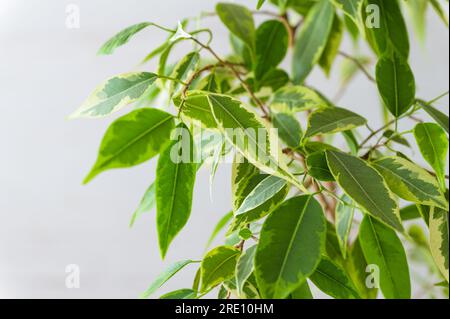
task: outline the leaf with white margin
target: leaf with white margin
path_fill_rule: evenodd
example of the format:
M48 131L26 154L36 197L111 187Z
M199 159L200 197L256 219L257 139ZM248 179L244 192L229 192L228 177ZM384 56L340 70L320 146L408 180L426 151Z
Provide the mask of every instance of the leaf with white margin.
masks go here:
M104 117L118 111L124 107L140 99L155 81L158 78L156 74L145 72L136 72L132 73L127 73L113 77L100 84L82 105L68 118L80 118L84 117L89 118L95 118Z

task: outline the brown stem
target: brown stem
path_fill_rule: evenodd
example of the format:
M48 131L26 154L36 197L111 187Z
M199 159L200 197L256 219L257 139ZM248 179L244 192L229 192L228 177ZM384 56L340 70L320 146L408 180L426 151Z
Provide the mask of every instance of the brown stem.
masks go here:
M264 104L262 102L254 93L242 77L238 70L235 67L235 65L224 60L208 45L206 45L201 42L195 38L192 38L192 40L204 49L208 51L212 55L217 61L225 66L227 66L236 77L241 83L243 87L263 112L265 117L269 117L269 112L266 108Z

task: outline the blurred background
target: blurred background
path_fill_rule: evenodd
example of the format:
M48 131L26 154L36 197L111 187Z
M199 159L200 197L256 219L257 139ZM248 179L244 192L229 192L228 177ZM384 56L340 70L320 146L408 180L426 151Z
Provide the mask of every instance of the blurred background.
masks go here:
M112 119L67 121L66 117L79 106L96 85L112 75L138 69L138 64L147 53L164 41L166 34L150 28L137 35L130 44L108 57L97 57L96 53L101 44L121 29L137 22L152 21L170 27L185 17L196 17L202 11L213 11L216 0L124 0L118 1L96 0L0 0L0 284L0 298L137 298L166 265L178 260L203 257L206 242L214 225L230 208L231 189L229 164L219 168L211 201L209 193L209 172L206 167L200 171L197 181L192 216L188 224L172 245L167 260L161 261L157 245L154 212L139 219L133 229L128 228L129 221L143 194L154 178L155 160L132 169L105 172L88 186L81 186L81 182L95 160L100 140ZM413 38L411 64L416 76L419 96L428 101L449 89L449 43L448 30L430 9L425 42ZM382 123L378 94L374 86L361 74L352 84L340 104L361 113L369 119L373 128ZM339 59L332 79L327 79L321 70L316 70L308 82L332 97L339 89ZM201 23L215 31L214 48L223 54L228 52L228 34L217 18L207 18ZM190 286L196 270L195 266L190 266L162 289L161 293ZM81 278L79 289L69 289L65 286L67 265L79 265ZM71 3L80 9L80 28L69 28L65 25ZM448 114L448 97L436 104ZM352 52L353 46L347 38L342 51ZM236 1L254 8L257 0ZM156 61L144 67L155 71ZM415 298L424 293L415 286ZM181 56L189 48L182 49L176 53Z

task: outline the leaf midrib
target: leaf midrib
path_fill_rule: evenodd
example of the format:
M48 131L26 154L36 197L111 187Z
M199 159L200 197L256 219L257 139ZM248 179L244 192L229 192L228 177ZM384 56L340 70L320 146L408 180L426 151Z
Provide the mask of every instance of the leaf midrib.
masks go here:
M347 291L350 292L350 296L351 294L354 298L355 297L353 289L351 289L344 283L331 276L324 272L319 269L316 269L316 272L325 277L336 283Z
M316 135L318 133L326 133L330 132L331 133L333 131L328 131L322 132L323 130L327 130L330 128L336 127L336 129L339 128L339 124L352 124L354 123L352 122L347 123L347 121L351 121L360 119L361 120L365 120L361 117L356 115L354 116L350 116L325 125L323 125L314 130L308 130L310 131L306 133L308 137ZM358 124L353 124L355 125L357 125Z
M268 179L269 180L273 178L273 176L268 176L257 185L250 194L246 197L238 210L237 209L236 216L237 216L241 215L247 212L264 204L272 198L286 185L286 181L282 179L277 177L278 179L277 181L269 185L261 190L261 185L265 186L265 182L266 184ZM266 200L257 206L253 207L247 208L242 212L240 212L241 208L246 204L249 199L257 194L263 194L260 196L264 196L268 191L273 189L277 189L276 193L275 191L272 197L266 198ZM259 190L259 192L256 191Z
M109 163L121 154L127 149L129 148L138 142L145 136L149 134L162 125L171 120L172 120L172 116L171 115L167 115L167 117L162 120L155 125L141 133L130 142L126 144L117 151L117 152L110 156L97 167L97 169L101 168L108 164Z
M385 258L384 252L382 247L381 242L378 237L378 235L373 224L373 222L369 216L370 227L376 242L377 248L379 250L382 261L385 267L387 273L389 277L389 282L391 282L392 286L395 292L396 289L394 281L394 278L388 266L386 256Z
M165 240L165 246L167 247L163 248L166 250L168 245L169 245L168 240L169 242L169 233L170 225L173 215L173 209L175 204L176 190L177 186L178 188L178 177L180 166L180 164L176 164L175 174L174 177L172 190L170 198L171 201L168 219L166 223Z
M211 284L209 282L211 278L217 271L219 269L231 259L236 257L239 253L238 252L234 252L234 254L230 256L225 259L215 267L208 277L206 278L205 282L209 284L209 287ZM207 286L203 288L208 288L208 286L204 285Z
M384 214L384 212L372 199L362 186L358 181L339 158L332 153L334 152L329 152L329 154L332 154L335 158L341 165L349 175L352 179L359 187L370 202L375 206L379 213L383 216L388 220L391 220L391 218Z
M154 75L151 78L147 79L133 85L125 90L124 90L113 95L103 100L98 101L96 104L81 111L80 114L84 114L88 113L99 105L110 101L116 98L117 97L122 96L122 98L128 95L128 92L135 89L140 86L145 85L149 82L148 86L152 84L156 78Z
M441 161L439 159L438 153L436 149L430 134L426 125L423 126L423 127L430 144L433 151L434 159L439 169L439 174L442 175L443 169L441 165Z
M305 42L303 47L304 47L308 48L310 43L316 38L313 35L317 33L317 29L322 25L321 23L317 23L317 21L324 21L323 16L327 13L326 10L321 10L321 11L317 17L316 19L316 23L313 24L313 27L310 33L310 35ZM301 54L301 60L305 57L303 56L308 56L311 51L307 50L303 50L304 54ZM306 34L306 29L307 28L303 29Z
M278 275L275 287L278 287L280 281L285 270L286 265L288 260L291 253L292 247L295 240L297 236L299 229L301 225L306 212L307 207L308 207L312 197L310 196L309 196L302 210L301 215L297 223L287 249L279 272Z
M381 165L379 161L375 162L374 161L374 165L378 166L382 169L384 169L388 171L393 175L397 177L405 183L424 195L431 197L432 200L436 203L440 205L442 205L442 203L441 203L434 198L434 195L427 193L420 188L413 184L402 176L397 173L393 170L386 166ZM423 181L421 182L427 182L425 181L421 180Z
M245 131L247 128L243 126L239 120L223 105L216 99L215 99L213 95L208 95L208 98L212 99L220 106L222 110L228 114L239 127ZM246 136L254 142L258 149L259 150L263 151L263 155L264 153L270 159L271 163L277 165L273 161L272 157L267 154L266 150L262 149L259 144L257 140L253 138L254 137L250 134L246 134ZM245 111L249 112L246 110L245 110Z

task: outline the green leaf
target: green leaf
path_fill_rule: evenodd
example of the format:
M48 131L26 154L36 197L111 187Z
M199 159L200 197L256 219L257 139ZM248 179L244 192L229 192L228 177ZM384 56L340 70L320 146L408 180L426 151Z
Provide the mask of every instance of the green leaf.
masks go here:
M197 294L194 290L190 289L181 289L166 294L160 297L160 299L171 300L194 299L196 299L197 295Z
M364 0L332 0L335 5L339 8L343 10L346 15L350 18L353 23L361 29L363 28L363 23L361 14L363 6Z
M247 68L252 69L254 62L254 56L252 48L250 47L243 41L238 37L232 33L230 33L230 42L234 55L234 59L236 59L236 62L241 63Z
M306 141L302 146L303 150L306 154L310 155L317 152L323 152L327 150L331 150L338 151L339 149L329 144L313 141Z
M383 134L383 136L387 138L390 141L395 142L399 144L407 147L411 147L411 146L407 139L403 137L394 131L392 130L386 130Z
M306 138L322 134L330 134L350 130L363 125L368 121L359 115L346 109L335 107L331 107L329 108L322 108L312 113L309 117L308 122L308 126L307 130L305 134L305 138Z
M401 198L414 203L432 206L438 206L447 210L448 206L444 194L441 193L439 185L436 179L424 169L405 159L398 157L386 157L373 162L373 165L383 176L390 189Z
M353 130L347 130L349 131L344 131L342 134L351 154L353 155L357 155L360 149L358 140Z
M355 209L353 201L347 196L345 194L338 203L336 210L336 231L337 237L342 254L346 259L347 255L347 250L349 237L353 220Z
M430 2L432 6L437 14L448 28L449 25L448 17L446 11L441 5L438 0L430 0Z
M183 41L183 39L179 39L174 41L169 43L169 44L161 54L160 57L158 67L158 74L166 76L170 75L173 69L173 68L172 64L169 68L167 65L167 62L171 53L173 48L179 43ZM166 79L162 78L164 79L161 79L161 82L165 84Z
M376 70L376 78L379 92L386 106L395 117L399 117L408 111L415 101L416 88L414 75L405 58L402 58L397 52L392 54L387 54L382 56L377 65Z
M306 278L312 274L319 263L325 248L326 223L322 208L312 196L300 196L288 200L269 216L263 226L255 258L255 273L260 291L263 298L270 299L285 298L305 283Z
M254 259L256 251L257 246L255 245L246 250L241 256L238 261L236 267L236 284L239 297L242 293L244 286L246 282L250 277L254 270Z
M271 88L274 93L276 91L288 84L290 80L288 75L284 70L278 69L274 69L270 71L269 71L260 82L259 86L263 87L267 87Z
M423 157L430 165L434 170L440 183L442 190L446 190L445 172L446 174L447 158L449 143L445 132L439 125L432 123L421 123L415 126L414 133L415 137L421 153Z
M312 8L317 2L317 0L271 0L272 2L273 3L282 2L286 3L294 10L299 14L304 16L308 14Z
M348 195L368 213L396 230L403 231L403 227L399 215L399 209L394 196L388 188L381 175L373 168L364 161L357 157L334 151L327 151L327 160L332 173L340 186L345 192Z
M185 82L190 78L195 71L199 64L200 58L200 54L196 51L190 53L183 58L175 67L172 73L171 77L179 80ZM178 91L182 84L172 81L170 91L172 95Z
M136 72L132 73L127 73L113 77L100 84L81 106L79 107L77 111L70 116L70 118L79 118L83 117L88 118L95 118L104 117L111 114L136 101L145 95L146 92L155 81L158 78L156 74L144 72Z
M232 193L233 211L237 211L247 196L252 191L254 187L250 190L248 190L250 184L252 179L260 174L259 170L252 164L247 160L238 154L236 154L233 161L232 172Z
M278 129L278 134L281 140L288 146L293 149L299 148L302 136L302 129L297 119L292 115L284 113L275 113L272 118L272 122L275 128Z
M261 299L258 290L255 277L254 278L254 274L251 274L247 281L245 283L240 295L238 293L237 289L236 278L232 278L232 279L226 281L223 285L226 289L231 295L239 296L240 299L251 299L249 300Z
M438 268L448 283L449 279L449 234L448 211L443 210L438 208L431 208L430 225L430 246L433 257Z
M443 128L447 133L448 135L449 131L449 119L448 115L445 114L439 110L435 108L429 104L423 101L418 101L420 106Z
M406 4L408 8L416 34L422 45L426 44L425 43L426 30L427 16L428 10L429 0L418 0L414 1L407 1Z
M148 22L142 22L144 23L139 23L129 27L121 31L109 40L102 46L98 52L99 55L109 55L113 53L115 49L125 44L137 33L146 28L150 26L155 26L155 24Z
M360 297L358 294L354 285L343 269L328 258L324 256L321 261L315 272L311 275L310 280L322 291L328 295L337 299L359 299Z
M306 191L297 179L287 171L287 166L279 161L280 155L280 149L276 148L272 148L270 136L266 128L257 115L244 107L240 101L229 96L214 94L208 94L208 98L214 117L219 128L224 134L227 140L243 155L253 164L266 173L272 175L282 178L300 188Z
M344 258L343 258L335 226L331 222L327 221L326 248L324 255L328 257L332 260L333 260L340 265L344 265Z
M246 161L234 161L233 168L233 186L232 190L234 211L237 211L244 201L249 195L262 181L268 177L267 175L260 174L258 169ZM289 188L286 184L278 193L265 203L256 208L241 215L235 217L227 233L230 234L244 227L249 223L259 220L271 213L274 209L282 203L289 191Z
M218 77L214 71L202 79L199 83L196 88L197 89L201 91L205 91L215 93L220 93L221 88L220 87L220 81ZM191 90L186 93L192 92L192 90Z
M332 28L327 43L319 61L319 64L325 72L328 77L330 76L331 69L336 58L337 57L344 33L344 26L338 15L335 15L333 22Z
M235 268L241 253L238 249L232 247L222 246L214 249L207 254L204 258L201 265L201 279L202 285L201 291L205 292L213 288L223 282L232 278L235 274Z
M199 91L189 91L184 98L180 95L174 97L173 101L176 106L182 110L182 115L188 119L192 121L196 121L200 122L201 126L208 129L217 129L217 125L214 118L205 92Z
M400 211L401 218L403 221L407 221L421 218L422 216L418 208L418 205L414 204L413 204L402 208Z
M167 268L155 279L147 290L142 294L141 294L140 298L144 299L148 298L154 293L169 280L176 274L185 267L190 264L195 263L194 261L190 260L185 260L183 261L177 262L171 265Z
M165 148L169 141L171 132L174 126L174 120L171 114L155 109L151 109L147 108L134 111L118 119L112 123L106 132L102 140L97 160L93 168L84 181L84 185L88 183L100 173L110 169L119 168L128 168L140 164L149 160L158 154Z
M180 138L171 143L160 156L157 167L156 176L157 227L160 250L163 258L165 257L170 244L176 236L186 224L190 216L192 205L192 199L197 169L198 165L193 160L193 154L189 154L194 149L192 136L187 128L181 123L177 129L176 135Z
M276 68L283 60L288 50L289 34L284 24L277 20L271 20L263 23L256 31L256 56L254 73L256 81L258 82L271 70Z
M225 228L225 227L230 221L233 217L233 212L230 212L227 214L218 222L211 235L206 246L207 248L210 246L221 230Z
M241 215L261 206L270 200L279 193L282 189L286 187L287 183L286 181L278 177L269 175L269 176L262 180L244 200L239 208L235 213L235 216Z
M375 5L379 7L379 12L373 12L372 15L376 15L375 20L379 19L380 23L379 28L375 25L371 25L372 20L372 16L367 17L366 26L366 32L369 38L373 40L374 51L380 56L381 56L388 52L393 48L402 56L407 59L409 55L410 46L409 41L409 35L406 26L399 4L398 0L368 0L367 5Z
M219 17L223 23L229 30L232 33L241 40L253 51L255 47L255 41L256 35L254 22L252 12L245 7L240 5L229 3L219 3L216 7L216 11Z
M138 207L133 214L129 227L133 227L136 220L142 215L146 213L151 211L156 205L155 184L156 183L152 183L145 193Z
M196 272L195 275L194 280L192 286L192 290L193 290L197 292L200 290L201 274L201 267L199 267Z
M324 181L328 182L335 181L335 179L330 170L328 166L326 155L324 151L320 151L307 155L306 162L308 170L308 175L309 175L320 181Z
M223 140L222 144L217 147L215 151L211 165L209 182L210 196L211 200L213 197L213 188L215 176L217 172L219 166L221 162L222 157L227 153L226 146L227 148L227 143Z
M296 40L296 44L294 49L293 66L293 71L294 83L298 84L302 84L319 60L326 46L332 27L335 12L331 1L327 0L320 0L311 10L308 14L299 34Z
M376 299L378 294L378 289L374 287L370 288L367 286L366 281L368 279L369 273L367 269L368 264L361 248L359 236L358 236L350 248L348 253L348 257L346 260L345 266L350 277L358 290L360 296L365 299Z
M383 294L387 299L407 299L411 298L411 286L409 273L409 269L404 248L399 238L393 230L385 226L369 216L365 216L360 226L360 231L359 236L362 249L368 263L379 267L380 275L380 287Z
M315 91L303 86L291 86L289 87L284 87L277 91L274 95L273 99L271 103L271 109L277 112L292 114L293 113L309 110L318 107L322 107L328 105Z
M246 241L252 238L253 236L253 232L248 228L244 228L240 230L238 234L239 238Z
M263 5L265 1L266 0L258 0L257 9L259 10Z
M310 300L314 299L307 281L304 281L306 282L302 285L291 294L291 298L293 299L302 300L302 299L306 300Z

